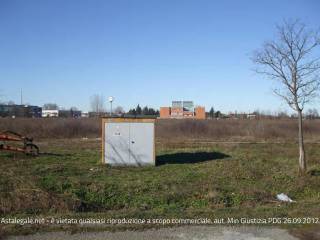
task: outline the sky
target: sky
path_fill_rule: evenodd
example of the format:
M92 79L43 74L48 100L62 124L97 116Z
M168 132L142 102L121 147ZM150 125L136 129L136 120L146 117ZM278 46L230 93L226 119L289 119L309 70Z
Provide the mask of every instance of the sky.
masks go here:
M139 104L157 108L171 105L171 100L192 100L196 104L224 112L238 111L249 112L257 109L274 111L287 110L286 104L271 93L274 83L253 71L254 66L250 59L254 50L259 48L267 40L274 39L276 31L275 25L289 19L299 19L312 28L320 28L320 0L268 0L264 1L242 0L226 1L202 0L29 0L0 0L0 101L14 101L19 104L21 88L23 93L23 103L41 106L45 103L52 102L67 109L73 106L85 111L90 110L90 96L96 94L103 95L107 105L107 96L114 96L114 106L120 105L127 110ZM318 101L309 106L320 110Z

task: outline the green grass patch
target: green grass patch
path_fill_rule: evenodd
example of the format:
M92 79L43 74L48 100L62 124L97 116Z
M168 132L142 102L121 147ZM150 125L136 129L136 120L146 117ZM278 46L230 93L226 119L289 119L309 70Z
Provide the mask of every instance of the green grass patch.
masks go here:
M297 167L297 146L293 144L203 144L181 143L174 146L162 144L157 149L158 166L138 168L134 167L110 167L100 163L100 142L87 143L79 140L66 141L58 143L51 142L40 147L47 152L61 153L62 156L43 156L32 158L23 155L5 154L1 153L0 158L1 165L0 192L0 212L2 216L25 216L37 214L43 216L80 216L84 214L94 217L102 215L115 218L128 217L144 218L157 217L173 217L177 218L196 217L214 217L218 218L237 217L318 217L320 196L320 170L320 151L317 144L307 144L308 162L310 166L310 173L300 178ZM292 204L286 204L275 201L275 196L282 191L298 202Z

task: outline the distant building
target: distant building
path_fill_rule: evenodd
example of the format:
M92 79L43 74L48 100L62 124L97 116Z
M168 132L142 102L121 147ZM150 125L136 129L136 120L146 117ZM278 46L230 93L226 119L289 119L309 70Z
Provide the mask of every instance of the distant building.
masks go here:
M201 106L194 107L194 105L192 101L173 101L171 107L160 107L160 118L175 118L179 119L184 118L200 119L204 119L206 118L205 109L204 107L199 107Z
M255 114L247 114L247 118L250 119L256 119L257 117L257 115Z
M42 117L59 117L59 110L42 110Z
M37 118L41 117L42 113L42 108L37 106L27 105L9 105L1 104L0 107L0 117L10 117L14 118L18 117L33 118Z
M89 117L89 113L87 112L82 112L81 115L82 118L86 118Z
M105 117L107 116L107 113L103 112L88 112L89 119L90 118Z
M42 110L42 117L53 117L70 118L80 118L81 116L81 111L75 110Z
M226 117L226 118L235 119L256 119L257 117L258 116L254 113L229 113Z
M77 110L72 110L72 109L70 110L59 110L59 117L66 118L80 118L81 116L81 111Z

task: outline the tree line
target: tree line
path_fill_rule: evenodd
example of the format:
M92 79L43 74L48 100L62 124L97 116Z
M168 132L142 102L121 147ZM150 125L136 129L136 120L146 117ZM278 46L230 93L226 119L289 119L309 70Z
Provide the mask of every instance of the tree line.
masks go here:
M135 115L133 116L142 115L149 115L158 116L159 114L159 110L156 110L150 107L146 106L142 108L141 108L139 104L134 108L130 109L127 113L129 115Z

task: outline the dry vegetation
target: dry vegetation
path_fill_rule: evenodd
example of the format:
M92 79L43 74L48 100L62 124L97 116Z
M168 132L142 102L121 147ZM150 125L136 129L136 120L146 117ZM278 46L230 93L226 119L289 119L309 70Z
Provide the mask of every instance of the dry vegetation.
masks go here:
M257 141L266 140L292 140L297 138L297 120L293 119L273 120L233 120L229 119L223 120L167 120L159 121L157 128L158 128L158 138L173 138L219 140L236 140L234 141L249 140ZM305 128L305 139L312 140L320 139L320 120L309 120L304 122Z
M240 141L262 141L266 140L293 141L297 140L297 129L298 127L296 119L258 120L233 120L229 119L225 120L221 119L219 120L158 120L156 126L156 135L159 140L191 140L195 139L206 140L215 140L219 141L223 140ZM11 130L26 135L32 136L35 138L80 138L85 137L92 138L101 136L101 120L96 118L68 119L61 118L57 119L52 119L0 119L0 131L7 130ZM305 138L310 141L316 141L320 139L320 120L304 120L305 134Z
M37 119L27 118L26 119L22 118L10 119L12 118L0 118L0 131L8 130L13 131L19 133L23 135L30 136L36 138L68 138L91 137L100 137L101 133L100 119L90 118L75 119L69 118L41 118Z

